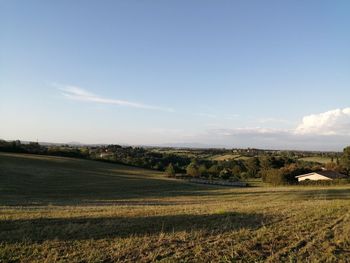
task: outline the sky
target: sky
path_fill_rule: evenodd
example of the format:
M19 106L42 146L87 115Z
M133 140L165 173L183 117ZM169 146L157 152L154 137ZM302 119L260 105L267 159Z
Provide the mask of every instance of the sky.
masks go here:
M188 145L222 147L251 147L272 149L340 150L350 143L350 0L314 1L289 0L285 1L224 1L187 0L111 1L86 1L0 0L0 138L8 140L20 139L25 141L99 143L140 145Z

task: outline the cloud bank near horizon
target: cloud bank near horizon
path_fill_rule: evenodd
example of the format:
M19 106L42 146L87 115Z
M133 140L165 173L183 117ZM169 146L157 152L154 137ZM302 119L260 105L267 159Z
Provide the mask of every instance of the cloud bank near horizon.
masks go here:
M202 135L202 140L210 141L210 143L230 145L237 147L251 147L277 149L300 149L323 150L329 149L332 150L340 150L348 144L350 144L350 107L346 108L336 109L321 113L308 115L304 116L299 124L295 128L287 129L279 129L260 127L232 128L233 129L223 128L210 129L206 131L206 135ZM215 140L210 139L215 137Z
M276 134L305 135L324 135L322 136L335 135L350 136L350 107L347 108L331 110L323 113L315 114L308 115L303 117L300 123L293 129L276 129L260 127L255 127L228 129L219 129L218 131L224 135L253 134L263 134L267 135Z

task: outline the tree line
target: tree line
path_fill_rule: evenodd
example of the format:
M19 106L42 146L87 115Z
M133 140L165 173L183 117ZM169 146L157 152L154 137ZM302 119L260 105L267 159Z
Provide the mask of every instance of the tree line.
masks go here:
M331 158L330 162L323 165L323 166L315 162L304 161L300 160L294 156L289 155L275 156L270 153L258 156L252 157L246 160L235 160L220 162L205 162L193 159L186 169L186 176L199 177L210 179L219 179L236 181L249 179L250 178L261 178L263 182L269 183L273 185L296 184L297 182L296 176L303 174L321 170L322 169L332 170L350 176L350 147L346 147L343 152L340 158ZM171 163L166 170L166 174L169 176L175 176L176 170Z
M42 145L36 142L22 143L19 140L15 141L8 141L0 140L0 151L60 156L80 158L112 162L156 170L165 172L167 176L174 176L178 175L210 179L216 179L236 181L252 178L260 178L265 182L276 185L283 184L291 184L296 183L295 176L305 173L320 170L321 166L316 163L299 160L297 154L292 152L268 151L250 149L246 150L249 154L253 153L258 155L244 159L220 161L211 160L206 158L200 158L190 155L180 155L165 151L156 151L149 148L114 145L90 146L52 145ZM346 147L341 155L336 155L329 163L325 164L325 169L337 171L350 176L350 147ZM211 154L224 153L224 150L207 149L199 152ZM197 149L192 152L198 152Z

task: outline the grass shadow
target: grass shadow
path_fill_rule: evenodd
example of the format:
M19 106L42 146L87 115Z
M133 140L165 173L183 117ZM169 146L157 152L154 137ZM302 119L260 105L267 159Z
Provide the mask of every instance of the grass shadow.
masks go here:
M99 239L136 236L153 235L157 235L161 233L169 233L185 231L189 232L192 231L221 232L236 230L244 228L257 228L263 225L268 221L267 217L261 214L251 213L220 213L218 214L190 215L172 215L160 216L138 217L110 217L88 218L44 218L34 219L6 220L0 221L0 242L10 243L23 242L43 242L49 240L61 240L65 241L74 240Z
M202 191L213 189L213 187L201 185L196 185L170 179L164 177L163 173L116 164L89 161L85 160L66 158L16 154L0 154L0 206L54 205L83 204L99 202L103 203L107 200L120 200L140 198L145 199L151 198L193 195Z
M308 199L315 200L319 199L322 200L349 200L350 198L350 188L338 188L340 189L335 188L311 189L302 189L302 188L297 192L295 192L299 199L303 199L308 200Z

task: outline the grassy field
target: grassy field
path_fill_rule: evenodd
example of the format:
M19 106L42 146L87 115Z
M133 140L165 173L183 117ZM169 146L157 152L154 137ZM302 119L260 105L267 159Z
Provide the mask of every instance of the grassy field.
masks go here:
M224 154L222 155L216 155L209 158L210 160L217 161L236 160L245 160L250 159L250 157L242 156L238 154Z
M210 158L212 160L219 161L232 160L237 158L241 156L237 154L224 154L222 155L215 155Z
M316 156L314 157L308 157L300 158L299 160L310 162L316 162L322 164L328 163L331 162L331 158L329 157Z
M0 262L136 262L164 261L169 262L185 261L205 262L209 261L224 262L349 262L350 254L350 186L312 187L267 187L233 188L196 185L165 178L161 173L118 165L84 160L54 157L14 154L0 154Z
M163 153L172 154L180 156L192 158L205 159L213 161L217 161L236 160L246 160L251 158L252 157L243 156L239 154L235 153L230 153L230 152L219 154L215 154L203 152L203 150L198 150L172 149L154 149L153 152L158 152Z

